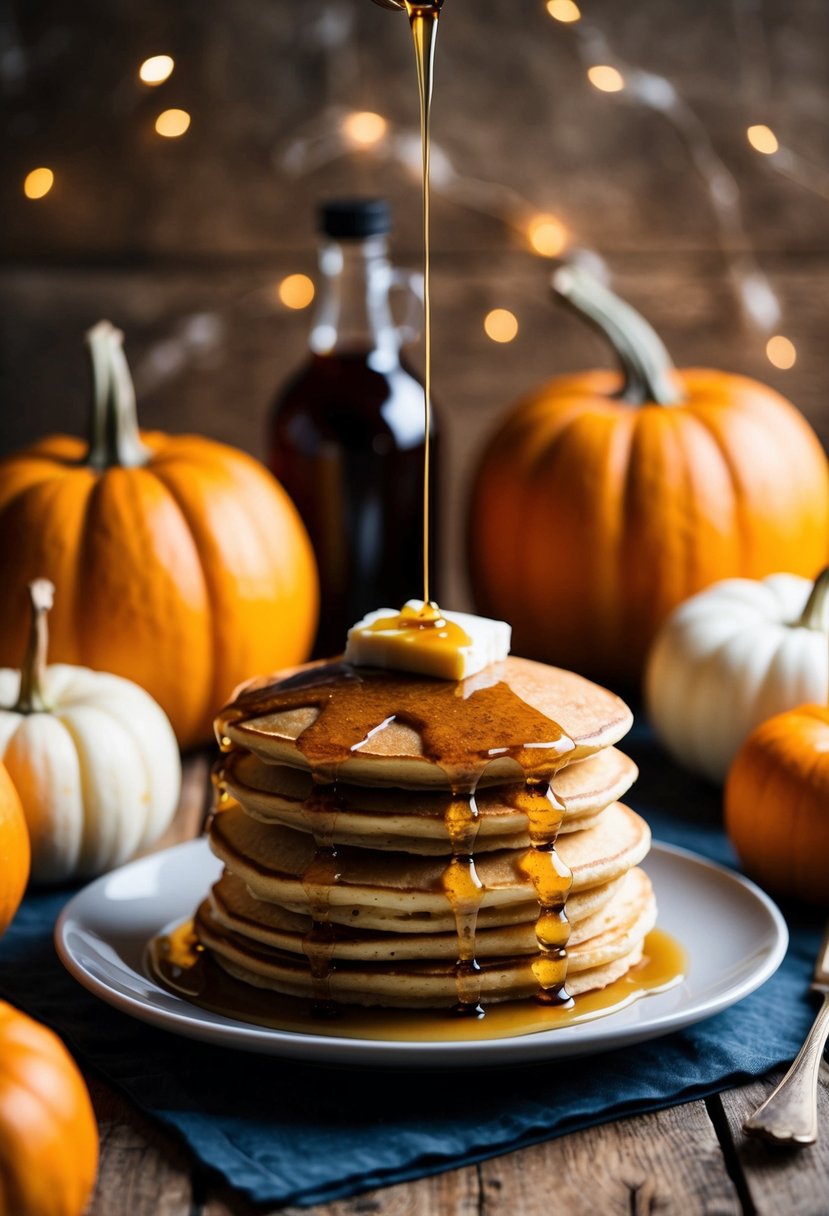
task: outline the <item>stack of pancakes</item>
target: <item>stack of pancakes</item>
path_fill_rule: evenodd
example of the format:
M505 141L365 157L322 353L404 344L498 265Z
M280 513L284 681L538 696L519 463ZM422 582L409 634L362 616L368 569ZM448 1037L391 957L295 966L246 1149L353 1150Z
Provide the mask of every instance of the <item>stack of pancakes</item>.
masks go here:
M618 801L636 779L636 765L614 746L630 728L631 714L620 698L572 673L511 657L458 684L331 664L310 666L292 678L258 682L242 692L216 722L223 753L218 774L223 804L210 826L210 844L226 868L195 917L197 937L222 967L239 980L288 995L344 1004L447 1008L459 1003L505 1001L539 993L539 954L561 958L560 1000L602 987L622 976L639 961L656 913L652 887L638 864L648 852L651 834L642 819ZM540 930L540 889L526 860L533 853L559 877L562 933L554 948ZM549 831L539 836L539 816L529 820L521 797L529 782L535 800L549 799ZM447 881L460 865L464 884Z

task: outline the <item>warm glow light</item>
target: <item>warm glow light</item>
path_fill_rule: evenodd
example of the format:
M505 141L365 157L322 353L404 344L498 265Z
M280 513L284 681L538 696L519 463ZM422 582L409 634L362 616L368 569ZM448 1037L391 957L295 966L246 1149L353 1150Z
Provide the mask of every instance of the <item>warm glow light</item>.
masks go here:
M288 276L282 280L278 287L278 295L282 304L291 309L304 309L312 302L315 292L314 284L308 276L297 273Z
M155 123L155 129L158 134L167 138L175 138L184 134L189 128L191 121L190 114L184 110L175 108L166 110L159 114Z
M364 147L369 147L379 142L385 134L387 129L387 122L381 115L370 111L351 112L343 119L342 128L343 133L353 144Z
M554 216L547 214L540 214L532 218L528 226L527 235L530 243L535 252L546 257L556 257L560 255L567 245L568 235L567 230Z
M596 65L589 68L587 74L592 85L600 91L609 92L618 92L625 88L625 83L622 74L615 68L609 65Z
M54 183L54 174L52 170L46 167L38 167L29 172L24 179L23 188L25 196L30 199L40 199L50 192Z
M776 335L770 338L766 346L766 354L769 361L773 366L781 370L787 370L793 367L796 361L797 355L796 349L791 340L782 335Z
M767 126L763 124L750 126L747 130L747 138L752 147L759 152L769 155L775 153L779 147L779 142L773 131Z
M167 80L173 72L175 64L174 60L170 55L163 54L153 56L145 60L140 66L138 75L141 81L148 86L156 86Z
M484 329L488 337L492 340L499 343L507 343L512 341L518 333L518 322L513 313L505 309L494 309L487 314L484 321Z
M547 10L550 16L563 23L571 23L579 20L581 16L581 12L577 4L572 0L548 0L547 6Z

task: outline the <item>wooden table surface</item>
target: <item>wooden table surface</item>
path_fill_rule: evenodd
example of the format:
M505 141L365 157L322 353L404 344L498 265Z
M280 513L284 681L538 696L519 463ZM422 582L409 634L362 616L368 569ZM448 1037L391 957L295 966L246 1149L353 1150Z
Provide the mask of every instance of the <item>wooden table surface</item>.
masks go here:
M821 1138L814 1147L781 1150L744 1137L741 1121L776 1084L776 1076L703 1100L593 1128L437 1176L368 1192L351 1199L303 1210L314 1216L565 1216L642 1216L652 1213L662 1216L790 1216L826 1216L829 1211L829 1067L824 1063L819 1097ZM101 1152L98 1184L87 1216L262 1216L277 1209L252 1206L193 1158L189 1151L93 1074L86 1074L100 1126ZM174 825L157 849L194 836L202 827L207 805L208 757L198 755L187 760L181 803Z

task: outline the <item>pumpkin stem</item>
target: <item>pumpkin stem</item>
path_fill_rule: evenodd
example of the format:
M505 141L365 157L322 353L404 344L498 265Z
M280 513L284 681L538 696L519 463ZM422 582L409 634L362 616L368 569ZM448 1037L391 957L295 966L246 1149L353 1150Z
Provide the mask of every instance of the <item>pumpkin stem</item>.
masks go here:
M567 264L560 267L552 274L551 284L554 296L595 327L612 344L624 375L624 384L618 396L620 400L636 405L651 403L667 406L680 404L684 399L674 374L674 365L661 339L645 319L633 308L581 267Z
M829 631L829 566L819 574L815 581L800 617L796 622L797 626L824 632Z
M20 692L13 712L27 714L47 711L49 707L44 697L43 689L48 649L48 630L47 615L53 604L55 586L50 580L41 578L28 583L31 612L30 631L21 670Z
M123 333L104 319L87 332L86 339L91 359L92 375L92 400L89 435L89 447L85 460L88 465L100 470L116 466L130 468L147 464L151 454L140 438L137 419L134 387L123 349Z

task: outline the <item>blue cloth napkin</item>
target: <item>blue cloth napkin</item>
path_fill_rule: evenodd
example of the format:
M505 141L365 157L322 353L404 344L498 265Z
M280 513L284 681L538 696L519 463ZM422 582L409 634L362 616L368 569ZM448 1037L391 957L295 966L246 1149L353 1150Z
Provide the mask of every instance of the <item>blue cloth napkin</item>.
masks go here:
M477 1161L588 1126L704 1096L759 1075L793 1058L815 1014L806 992L819 942L819 917L801 909L786 909L791 931L791 949L777 974L756 993L726 1012L669 1037L592 1058L459 1073L365 1069L359 1071L298 1064L199 1044L143 1025L95 1000L63 971L52 946L53 923L69 892L29 896L0 947L0 994L57 1029L83 1063L99 1072L154 1118L179 1134L199 1160L255 1202L306 1205L347 1197L367 1188L404 1181ZM643 772L630 802L647 817L657 838L688 847L721 863L734 864L720 825L720 794L712 787L691 780L664 757L646 729L639 728L625 744Z

